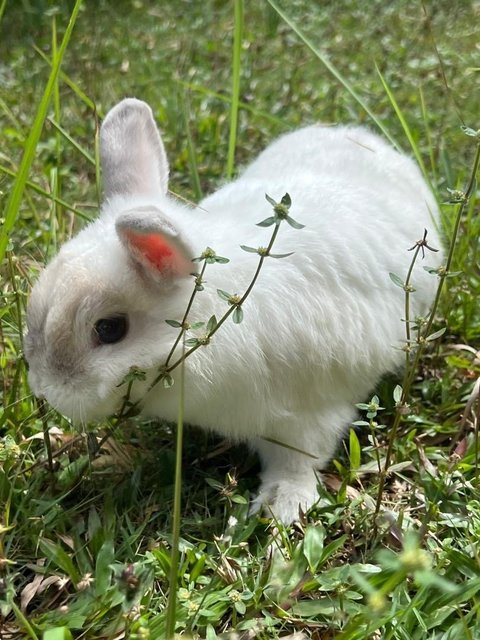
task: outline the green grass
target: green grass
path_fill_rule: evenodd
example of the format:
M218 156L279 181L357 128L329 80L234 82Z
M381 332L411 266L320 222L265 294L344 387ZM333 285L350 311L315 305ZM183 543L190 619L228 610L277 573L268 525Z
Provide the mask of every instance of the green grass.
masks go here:
M0 349L0 635L17 638L164 638L171 583L177 581L176 603L169 601L179 634L211 640L236 632L245 638L280 638L296 631L312 639L475 640L480 636L480 506L476 382L480 373L478 357L480 330L478 248L480 225L475 189L458 217L459 204L442 204L442 225L446 249L459 226L450 270L463 273L446 279L433 331L447 325L447 331L426 349L411 381L410 415L396 421L397 380L384 380L375 392L384 411L360 410L361 427L349 437L328 470L319 505L296 526L286 529L265 519L247 519L248 497L255 491L258 462L241 447L235 447L189 427L184 433L182 486L175 484L175 433L170 425L130 420L109 437L105 423L81 435L52 411L40 412L29 391L21 349L26 299L39 266L98 209L96 122L120 98L131 94L150 102L163 132L171 164L173 191L194 201L241 167L279 133L310 122L358 122L379 129L418 159L441 204L454 199L447 189L464 189L474 166L477 140L461 131L461 124L478 130L478 6L469 3L357 2L266 1L257 3L227 2L83 0L71 36L66 27L75 3L0 2L0 191L5 258L1 264ZM181 498L179 561L171 565L173 499L175 486ZM389 474L379 478L378 463L389 456ZM44 433L50 445L54 463L49 465ZM389 452L393 424L397 433Z

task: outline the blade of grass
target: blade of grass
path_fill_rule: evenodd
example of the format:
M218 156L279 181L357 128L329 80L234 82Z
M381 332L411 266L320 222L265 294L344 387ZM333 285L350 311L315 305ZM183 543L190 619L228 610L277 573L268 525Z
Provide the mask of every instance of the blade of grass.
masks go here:
M0 263L3 261L10 233L14 226L18 216L29 173L44 124L60 66L67 48L81 5L83 0L76 0L70 19L59 49L57 58L53 62L52 69L42 97L39 104L35 118L25 145L25 150L19 168L16 179L6 205L4 216L5 221L0 230Z
M428 146L429 154L430 166L430 170L433 176L433 183L438 185L438 179L437 168L434 150L432 137L430 127L428 123L427 111L424 94L421 86L419 90L420 99L421 103L422 115L426 137ZM433 192L436 193L436 190Z
M267 121L284 129L293 129L294 125L289 124L283 120L267 112L257 108L250 104L239 100L238 103L241 109L250 113L255 116L263 118ZM194 83L190 83L175 77L175 82L184 87L195 92L215 98L228 104L232 102L232 98L230 96L219 93L200 85Z
M22 128L22 126L19 121L11 110L2 98L0 96L0 108L5 115L16 130L19 135ZM21 138L22 142L24 141L23 135Z
M96 193L98 206L100 209L101 203L101 179L100 156L100 132L99 115L95 108L95 177Z
M329 58L320 52L319 50L301 30L290 19L280 8L274 0L267 0L270 5L318 59L348 92L369 116L375 124L395 148L401 150L400 146L376 115L372 111L346 78L342 75L329 59Z
M241 52L243 28L243 13L244 11L243 0L235 0L234 11L235 18L234 23L233 59L232 68L232 99L230 113L230 128L229 143L227 161L227 179L233 176L238 123L239 98L240 86Z
M95 167L95 159L92 155L70 136L70 134L56 121L51 118L47 118L48 122L52 124L52 125L58 132L62 136L90 163Z
M414 155L424 177L431 187L430 179L418 147L402 111L397 102L393 93L376 63L375 64L375 68L384 88L387 96L404 131Z
M80 99L87 107L94 111L97 109L95 104L66 73L60 70L59 72L59 76L67 85ZM35 51L51 68L53 63L43 51L36 46L33 46ZM100 111L98 115L102 115Z
M35 183L27 180L26 187L47 198L59 204L66 209L72 212L77 216L86 221L90 221L91 217L84 212L74 207L64 200L60 198L54 196L50 193ZM0 164L0 172L10 176L10 177L14 177L18 174L15 171L11 170L4 166Z
M1 23L6 6L6 4L7 0L3 0L0 6L0 21Z
M54 197L60 197L61 191L62 177L58 169L62 164L62 153L61 136L59 131L57 131L56 138L56 167L52 168L51 180L52 186L51 190ZM62 207L53 201L52 211L51 235L53 250L56 251L56 220L60 223L64 220L62 213ZM58 75L54 82L53 98L55 121L61 122L61 108ZM52 14L52 49L53 59L56 59L58 54L58 48L57 27L56 14Z
M191 133L185 94L183 93L180 98L182 115L184 119L185 129L187 137L187 143L189 163L195 197L197 201L201 200L203 195L201 187L200 179L198 170L197 157Z
M33 628L30 624L25 616L12 599L9 603L16 618L18 622L23 628L27 635L26 637L30 638L32 640L39 640L39 639L35 632Z

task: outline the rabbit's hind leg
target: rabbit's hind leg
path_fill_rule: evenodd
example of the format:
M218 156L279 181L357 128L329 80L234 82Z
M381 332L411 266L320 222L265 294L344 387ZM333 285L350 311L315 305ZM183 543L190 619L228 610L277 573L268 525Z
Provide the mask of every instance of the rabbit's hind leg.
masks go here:
M259 493L251 503L250 514L263 510L269 515L273 515L286 524L298 519L300 506L304 512L312 507L319 499L317 486L321 480L320 469L324 468L334 454L347 425L352 421L355 415L355 409L346 403L343 407L332 408L314 416L299 415L297 424L291 422L287 425L275 425L276 435L269 440L257 438L254 445L261 457L263 468Z

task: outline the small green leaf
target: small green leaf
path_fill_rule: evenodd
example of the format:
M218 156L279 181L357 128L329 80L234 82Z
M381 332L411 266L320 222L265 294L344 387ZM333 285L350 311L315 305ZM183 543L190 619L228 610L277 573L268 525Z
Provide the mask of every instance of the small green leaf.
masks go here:
M287 207L288 209L291 205L291 198L289 194L287 193L285 193L281 200L281 204Z
M448 272L446 276L444 277L449 278L456 277L462 275L463 275L463 271L456 271L454 272Z
M444 327L439 330L433 333L426 337L427 342L428 341L432 341L442 336L446 331L446 327Z
M248 503L247 499L244 496L236 494L231 497L231 500L233 503L240 504L244 505Z
M302 224L301 224L295 220L290 216L287 216L285 219L286 221L292 228L297 229L302 229L306 226Z
M190 327L190 329L195 330L200 328L204 326L205 323L201 321L193 323Z
M360 467L361 459L361 450L359 441L354 429L350 429L349 446L350 471L356 471Z
M133 366L123 380L117 387L119 387L126 383L133 382L137 380L144 381L146 378L146 372L143 371Z
M470 127L463 125L460 127L464 134L470 137L474 137L479 138L480 136L480 130L476 130Z
M172 327L177 328L181 328L182 326L183 325L179 322L175 320L165 320L166 323Z
M214 259L214 262L221 264L226 264L230 262L229 258L218 256Z
M174 383L174 380L170 374L165 374L165 376L163 378L163 384L164 388L168 388L167 389L172 387Z
M200 343L198 339L199 338L190 338L185 341L185 345L190 348L198 346Z
M243 311L241 306L237 306L234 311L232 317L233 321L235 324L239 324L242 322L243 318Z
M246 606L244 602L240 600L234 603L234 606L236 610L240 615L244 615L246 611Z
M212 315L209 320L206 327L208 333L211 333L216 327L218 323L215 315Z
M423 266L423 269L429 273L431 274L438 275L438 268L435 268L427 266Z
M288 252L290 253L280 254L269 254L269 257L277 259L285 258L290 256L294 254L294 252Z
M405 286L405 284L401 278L397 275L395 273L389 272L389 276L393 283L403 289Z
M395 402L395 403L399 403L401 401L403 390L401 386L400 385L396 385L393 392L393 398Z
M365 403L358 403L355 405L358 409L363 410L368 410L370 407L370 405Z
M273 206L273 207L277 205L276 201L267 194L265 194L265 197L269 204Z
M229 302L232 296L227 292L223 290L217 289L217 293L221 299L225 300L225 301Z
M218 640L218 637L215 631L213 626L210 624L207 625L206 634L206 640Z
M258 253L258 249L244 245L240 245L240 248L245 251L251 253Z
M271 216L256 224L256 226L263 227L267 227L271 226L277 222L276 218L273 216Z

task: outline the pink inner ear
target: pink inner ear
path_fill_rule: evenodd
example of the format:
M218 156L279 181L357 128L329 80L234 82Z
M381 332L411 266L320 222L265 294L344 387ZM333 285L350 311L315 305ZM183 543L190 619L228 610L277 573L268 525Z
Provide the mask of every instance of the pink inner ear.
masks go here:
M138 233L126 230L125 234L129 242L140 254L146 258L153 267L159 271L172 270L180 270L184 260L166 240L163 236L153 233Z

